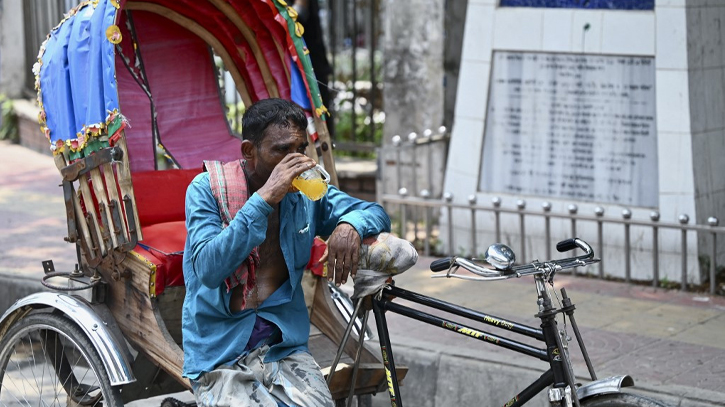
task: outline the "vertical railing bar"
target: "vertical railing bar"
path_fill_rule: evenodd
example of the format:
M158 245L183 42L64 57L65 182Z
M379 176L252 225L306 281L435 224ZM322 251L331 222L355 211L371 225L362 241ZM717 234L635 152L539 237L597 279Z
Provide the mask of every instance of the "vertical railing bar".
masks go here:
M453 236L453 229L452 206L451 201L452 203L453 196L450 192L445 192L442 197L447 204L448 228L448 255L452 256L454 255Z
M652 286L655 288L659 287L659 283L660 279L659 274L659 228L656 222L659 222L660 214L656 211L652 211L650 214L650 219L654 222L652 230L653 234L652 240L653 268L653 277Z
M603 248L604 244L603 231L603 224L602 217L605 212L603 207L597 206L595 209L595 214L597 218L597 240L598 238L597 246L597 250L598 254L597 256L600 260L598 264L598 274L600 279L604 279L604 269L603 265L604 261Z
M414 196L417 195L418 190L417 173L417 135L414 131L408 134L408 141L412 144L410 145L411 157L411 172L413 188L413 192ZM414 234L417 240L418 232L418 224L419 214L417 205L412 210L411 217L413 221Z
M716 272L717 250L717 234L712 232L712 245L710 265L710 294L714 295L716 292Z
M525 219L525 215L522 211L526 208L526 202L523 200L517 200L517 207L520 211L519 216L520 238L521 244L520 248L521 258L522 262L527 260L526 253L526 248Z
M576 216L578 209L577 205L571 203L568 207L568 211L571 217L571 238L577 238ZM578 273L578 267L573 267L572 270L572 276L576 276Z
M396 174L396 190L400 191L402 187L402 181L401 146L401 138L398 134L392 137L392 143L395 150ZM398 210L401 210L402 205L398 205ZM400 237L403 238L402 234Z
M431 208L428 204L423 208L424 210L425 234L424 243L424 253L426 256L430 256L430 240L432 232L431 225ZM427 189L422 191L421 192L421 196L425 199L430 199L430 193Z
M401 213L400 230L400 234L399 234L401 238L407 240L407 205L403 203L400 205ZM407 197L408 193L406 188L400 188L398 192L401 197L403 198Z
M471 195L468 197L468 201L471 206L471 248L470 253L471 257L477 257L476 250L476 245L477 247L476 240L476 212L475 205L477 200L475 195Z
M687 286L687 230L683 229L682 232L682 242L681 251L682 255L681 258L681 290L686 292Z
M687 230L684 226L689 222L689 217L685 214L681 214L678 219L681 225L683 225L682 229L681 250L682 255L681 258L681 290L686 292L687 288Z
M716 286L717 254L717 233L712 231L712 244L710 256L711 256L710 261L709 279L710 281L710 294L715 296L716 290ZM714 227L718 226L719 222L716 217L709 217L707 221L710 226Z
M552 206L550 202L546 201L542 203L542 207L544 212L545 238L545 242L546 258L547 260L552 258L551 253L551 237L550 218L549 214L551 210Z
M624 223L625 239L624 245L625 253L625 282L630 284L631 276L631 259L630 236L630 225L629 221ZM627 221L630 219L632 214L630 210L624 209L622 213L623 218Z
M497 197L492 198L492 203L494 207L495 227L495 231L496 243L502 243L501 240L500 214L499 209L501 205L501 198Z

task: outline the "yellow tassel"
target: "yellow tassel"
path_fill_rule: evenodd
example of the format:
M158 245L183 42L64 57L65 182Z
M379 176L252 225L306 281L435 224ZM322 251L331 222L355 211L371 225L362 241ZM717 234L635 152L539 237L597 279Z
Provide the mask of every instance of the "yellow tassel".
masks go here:
M298 14L296 10L292 7L287 7L287 11L290 17L291 18L296 21L298 17Z

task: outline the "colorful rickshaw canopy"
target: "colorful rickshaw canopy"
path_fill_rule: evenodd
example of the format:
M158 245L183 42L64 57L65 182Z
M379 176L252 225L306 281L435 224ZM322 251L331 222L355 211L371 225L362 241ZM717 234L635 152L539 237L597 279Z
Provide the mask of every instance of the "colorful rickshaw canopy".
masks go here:
M238 141L229 131L221 102L214 59L220 59L232 77L245 105L269 97L280 97L293 100L316 116L323 117L326 110L322 103L295 11L282 0L167 0L133 1L98 0L83 2L70 11L42 45L34 69L40 109L39 123L55 154L64 153L70 161L85 156L114 142L114 138L125 128L135 171L153 169L155 149L153 139L183 167L194 166L213 152L222 152L213 158L238 157L239 149L228 149ZM196 143L189 153L180 149Z

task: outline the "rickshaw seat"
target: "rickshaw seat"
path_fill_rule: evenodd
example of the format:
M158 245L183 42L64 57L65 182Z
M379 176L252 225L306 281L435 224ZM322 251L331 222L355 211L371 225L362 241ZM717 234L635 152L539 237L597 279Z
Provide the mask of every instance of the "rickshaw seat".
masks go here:
M174 170L150 171L133 172L132 177L139 219L141 227L168 222L181 221L185 220L185 208L184 208L186 189L196 175L200 173L200 169L176 169Z
M184 246L186 237L185 218L185 196L187 187L200 170L195 168L190 170L170 170L137 172L132 175L138 213L143 235L143 240L139 242L134 251L156 267L154 286L152 291L156 295L161 295L166 287L184 285L182 264Z
M185 220L160 223L146 226L142 226L144 240L138 243L134 250L145 257L156 266L156 278L154 286L155 295L161 295L166 287L177 286L184 286L183 267L182 268L183 259L183 253L186 236ZM145 255L144 251L151 254L153 258ZM139 247L145 250L140 252Z

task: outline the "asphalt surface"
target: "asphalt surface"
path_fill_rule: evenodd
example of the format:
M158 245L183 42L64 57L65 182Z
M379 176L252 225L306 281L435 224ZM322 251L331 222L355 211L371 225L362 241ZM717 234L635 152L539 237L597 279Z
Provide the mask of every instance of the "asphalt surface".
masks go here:
M621 374L633 375L636 385L634 392L659 399L673 406L725 406L725 298L563 275L556 279L556 288L566 287L577 308L575 315L599 378ZM496 347L391 314L388 321L397 363L408 365L410 369L401 392L406 405L424 406L483 405L502 405L546 369L542 362ZM42 272L41 261L53 258L56 270L70 270L76 261L74 247L62 240L67 233L60 177L51 157L0 140L0 292L0 312L24 295L42 288L39 282ZM530 325L538 326L535 288L532 280L524 278L497 282L477 283L451 279L430 279L429 265L433 258L421 258L416 266L396 278L397 286ZM586 384L589 376L573 339L571 345L578 380ZM379 394L374 399L373 405L384 405L387 395ZM139 406L159 405L159 398L133 404ZM474 327L496 334L502 332L471 322ZM547 405L541 394L532 405Z

